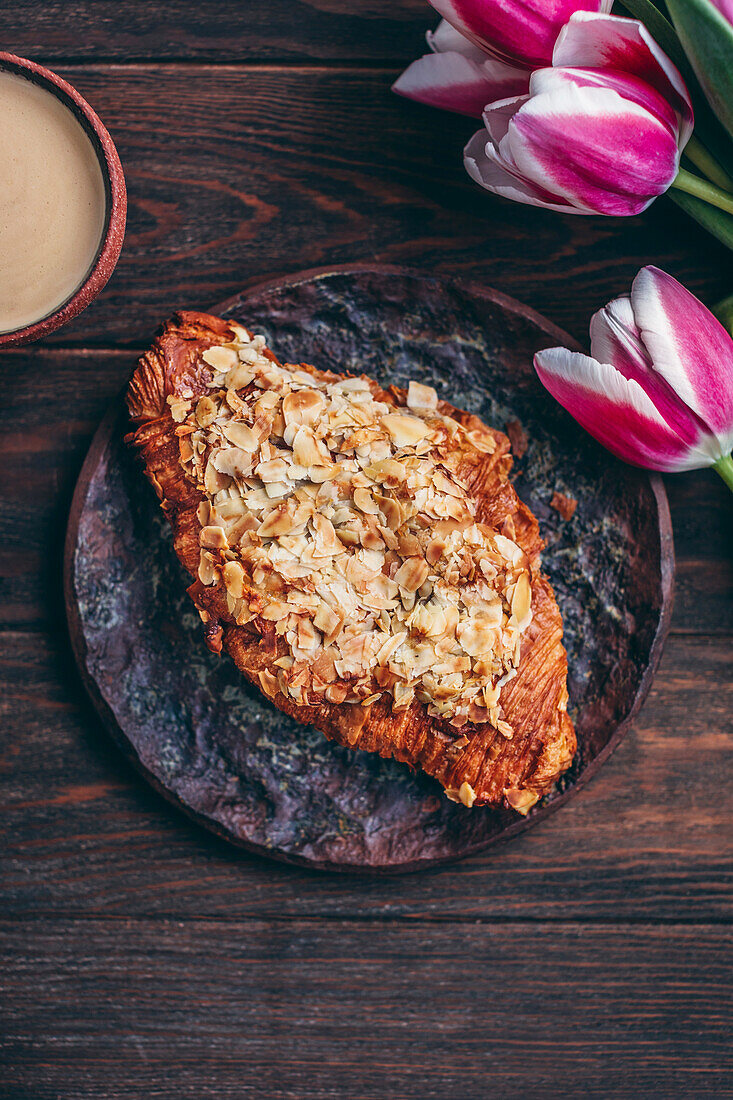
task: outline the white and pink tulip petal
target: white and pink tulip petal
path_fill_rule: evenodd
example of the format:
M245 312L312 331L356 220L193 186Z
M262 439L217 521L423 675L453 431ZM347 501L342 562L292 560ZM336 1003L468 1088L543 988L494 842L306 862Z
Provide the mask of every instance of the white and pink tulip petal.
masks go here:
M480 130L473 136L464 149L464 163L466 170L473 180L485 189L503 197L521 203L550 209L561 213L576 214L580 212L558 198L525 180L503 161L484 130Z
M559 34L553 53L553 67L564 67L609 70L631 74L653 87L672 105L679 119L679 146L682 150L692 134L694 118L689 92L679 71L639 21L603 14L576 12Z
M442 19L435 30L426 32L426 40L431 51L436 53L453 52L459 53L479 63L484 62L487 58L487 53L482 47L478 46L463 35L446 20Z
M433 7L463 35L490 53L501 58L531 66L547 64L551 57L554 43L561 28L575 11L609 12L613 0L503 0L491 3L486 0L429 0Z
M535 368L542 383L548 391L575 419L578 423L611 452L629 463L670 472L707 466L714 460L706 447L707 441L700 432L695 439L683 439L665 420L641 386L632 379L627 379L609 364L599 362L594 358L562 348L554 348L538 352L534 360Z
M679 282L666 273L654 267L646 267L639 272L632 286L631 299L635 320L655 370L659 374L717 441L718 458L728 454L733 447L733 339L708 309Z
M657 368L645 344L636 320L630 297L626 296L613 301L593 316L590 327L592 357L598 361L612 365L624 378L633 380L639 384L667 423L682 439L690 443L710 434L708 429L684 402Z
M525 90L528 82L527 74L493 60L486 60L479 64L462 54L451 52L427 54L411 64L392 86L392 90L398 94L425 104L474 117L480 117L484 106L492 100Z
M590 70L574 68L545 68L534 72L531 86L533 95L548 94L568 86L595 88L605 88L618 93L623 99L636 104L647 111L654 117L664 121L676 142L678 134L678 116L667 100L653 87L633 75L612 70Z
M511 148L511 160L526 179L572 204L581 212L628 216L642 212L659 195L667 190L676 176L679 164L679 152L675 141L666 124L635 103L606 88L580 87L570 83L550 93L533 96L512 118L506 140ZM536 73L530 85L530 94L534 85Z

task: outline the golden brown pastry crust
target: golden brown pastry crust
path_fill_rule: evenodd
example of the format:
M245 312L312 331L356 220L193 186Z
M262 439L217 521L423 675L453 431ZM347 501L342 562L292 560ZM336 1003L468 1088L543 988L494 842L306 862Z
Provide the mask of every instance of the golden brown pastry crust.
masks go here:
M502 688L501 703L514 734L509 740L487 723L457 731L442 719L429 716L425 705L415 699L406 710L393 712L389 695L368 706L320 702L317 706L303 705L277 691L271 701L300 722L311 724L342 745L379 753L422 769L439 780L451 796L472 804L504 804L526 813L570 765L577 744L567 711L567 659L562 643L562 620L550 585L539 571L542 542L537 522L506 479L511 463L507 437L490 429L496 448L492 455L465 449L458 471L476 502L476 520L509 532L529 558L532 576L532 621L523 638L518 675ZM238 627L228 609L225 590L220 586L204 587L198 579L201 525L196 512L204 496L184 473L168 399L182 394L205 395L211 374L200 359L204 350L234 338L228 322L205 314L185 312L174 315L139 364L129 386L127 404L135 429L128 438L143 457L146 473L172 526L176 553L195 581L188 590L206 623L207 642L214 650L226 649L248 680L261 687L259 675L287 650L271 623L258 620ZM467 427L484 427L476 418L441 401L439 411ZM405 405L405 392L392 387L379 398L396 406ZM319 378L327 376L304 364L300 368ZM263 352L276 364L275 355Z

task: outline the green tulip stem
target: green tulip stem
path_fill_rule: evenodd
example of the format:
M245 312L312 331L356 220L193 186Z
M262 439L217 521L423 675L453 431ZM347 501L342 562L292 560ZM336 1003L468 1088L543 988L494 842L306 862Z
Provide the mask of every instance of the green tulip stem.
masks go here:
M729 455L718 460L713 467L733 493L733 457Z
M694 165L714 184L726 191L733 192L733 180L698 138L693 135L688 142L684 150L685 154Z
M733 336L733 296L732 294L711 307L711 311L729 333Z
M672 186L688 194L692 195L725 212L733 214L733 195L700 178L684 169L680 168Z

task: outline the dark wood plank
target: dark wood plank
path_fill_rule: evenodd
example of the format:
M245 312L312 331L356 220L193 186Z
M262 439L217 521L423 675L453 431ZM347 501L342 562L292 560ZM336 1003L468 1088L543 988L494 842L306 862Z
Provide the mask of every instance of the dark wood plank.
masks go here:
M730 929L715 927L500 924L307 921L57 921L3 922L4 959L0 974L0 1026L6 1063L3 1094L6 1100L60 1100L93 1095L97 1100L266 1097L317 1100L353 1096L369 1100L444 1100L448 1096L520 1098L537 1095L591 1098L729 1096L733 1087L730 1035Z
M244 0L210 0L198 6L179 0L158 0L154 5L133 0L77 0L71 7L66 0L19 0L4 7L0 19L4 48L48 62L73 59L128 61L135 59L191 59L224 62L243 60L331 61L336 60L389 60L400 64L425 50L424 30L436 25L438 17L423 0L309 0L267 0L267 4Z
M127 766L97 722L79 688L65 636L0 634L2 749L0 755L0 911L7 915L70 914L208 916L396 916L439 920L448 916L466 919L715 921L729 919L733 863L727 795L733 779L731 640L671 637L652 692L631 733L596 778L556 815L510 843L452 867L385 880L315 874L250 857L209 836L167 805Z
M660 201L641 217L626 220L562 216L489 196L469 180L462 166L461 148L477 124L469 120L409 103L389 91L397 70L236 68L178 66L62 67L105 119L119 147L129 187L129 230L120 263L104 294L79 318L50 338L55 344L147 343L153 330L175 307L206 307L248 285L307 267L366 259L467 274L523 300L584 341L592 311L625 289L640 266L652 259L712 302L729 291L725 276L728 252L708 238L669 201Z
M3 443L4 458L0 472L0 501L3 511L3 539L0 548L0 626L33 627L46 624L63 626L63 613L60 577L62 541L74 483L95 428L131 373L136 359L134 351L76 351L35 347L4 353L5 371L12 381L5 394L8 422ZM710 470L666 477L672 514L677 560L677 585L672 629L713 634L733 632L733 560L730 554L730 499L723 482Z

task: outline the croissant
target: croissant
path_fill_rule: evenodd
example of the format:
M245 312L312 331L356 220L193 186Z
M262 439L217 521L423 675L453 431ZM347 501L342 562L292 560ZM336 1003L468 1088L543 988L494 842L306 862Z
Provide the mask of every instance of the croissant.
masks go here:
M467 806L504 805L526 813L570 765L577 743L567 708L567 664L561 618L550 584L540 571L541 540L537 521L507 480L512 461L507 436L439 399L434 389L412 381L407 391L360 377L279 362L262 337L233 322L185 311L174 315L137 366L126 397L133 428L128 439L137 450L172 528L176 553L193 580L188 591L202 619L207 645L228 653L245 676L281 710L345 746L392 757L436 777L450 798Z

